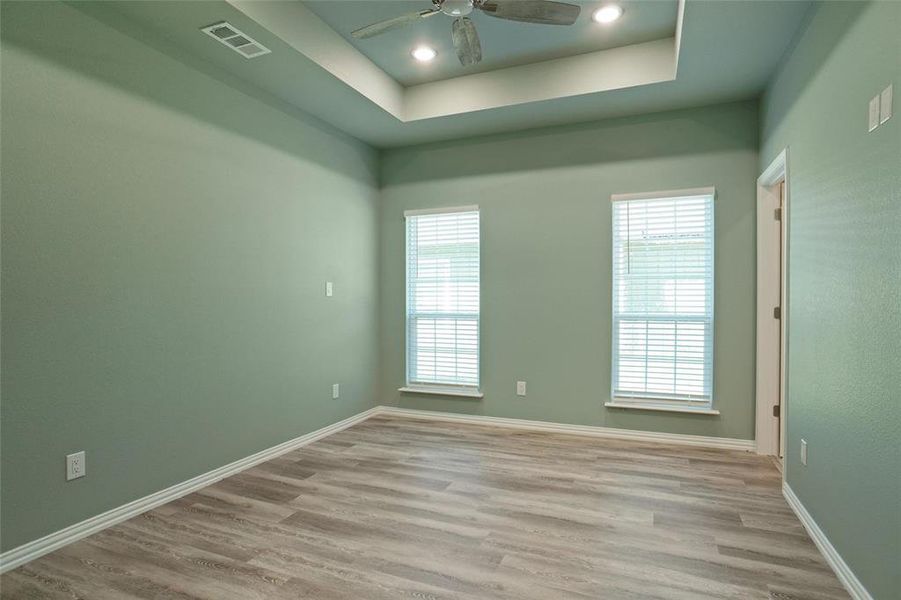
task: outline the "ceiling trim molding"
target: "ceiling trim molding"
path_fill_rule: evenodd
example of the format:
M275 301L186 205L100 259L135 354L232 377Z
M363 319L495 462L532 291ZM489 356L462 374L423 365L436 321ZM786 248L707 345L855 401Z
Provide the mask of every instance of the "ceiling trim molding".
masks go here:
M675 78L677 74L681 51L683 32L683 25L686 2L686 0L678 0L677 9L676 25L674 41L674 54L673 73Z
M673 80L675 76L674 63L675 39L670 38L558 59L506 68L413 86L405 89L404 98L404 121L412 121L534 102L602 92Z

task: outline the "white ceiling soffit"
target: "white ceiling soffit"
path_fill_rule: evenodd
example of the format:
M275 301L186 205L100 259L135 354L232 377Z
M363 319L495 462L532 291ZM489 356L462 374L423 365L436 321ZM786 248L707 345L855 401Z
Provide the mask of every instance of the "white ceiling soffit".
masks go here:
M228 0L230 4L299 52L366 97L387 112L400 120L404 120L404 88L333 30L316 15L300 2L261 2L257 0Z
M410 122L523 104L623 89L676 80L685 0L679 0L675 35L671 38L501 69L406 87L402 86L355 48L300 2L261 2L257 0L228 0L231 5L401 122Z

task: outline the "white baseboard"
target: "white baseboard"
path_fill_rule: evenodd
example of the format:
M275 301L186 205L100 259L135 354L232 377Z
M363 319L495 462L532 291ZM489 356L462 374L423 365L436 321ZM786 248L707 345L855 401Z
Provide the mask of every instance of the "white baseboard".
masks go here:
M750 440L632 430L597 426L590 426L554 423L550 422L441 412L385 406L379 406L379 413L442 421L459 422L529 430L646 442L686 445L721 449L751 451L755 451L755 442Z
M676 444L734 450L754 451L754 441L746 440L629 430L603 427L562 424L539 421L406 409L388 406L378 406L341 421L267 449L90 518L0 554L0 574L85 537L188 494L260 463L316 441L379 414L395 415L424 419L469 423L519 429L637 441ZM868 596L859 596L863 599L870 600Z
M375 407L338 422L272 447L167 488L90 518L0 554L0 574L66 545L185 495L268 460L347 428L380 412L380 407Z
M871 595L850 568L790 487L787 482L783 482L783 494L787 502L795 513L822 554L841 582L854 600L874 600Z

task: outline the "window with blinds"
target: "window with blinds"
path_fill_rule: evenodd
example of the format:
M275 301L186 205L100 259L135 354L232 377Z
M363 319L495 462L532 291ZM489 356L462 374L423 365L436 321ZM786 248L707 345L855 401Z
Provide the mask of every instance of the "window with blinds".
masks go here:
M613 196L613 309L612 396L614 400L642 403L710 406L712 400L714 288L714 227L713 188L661 194Z
M479 213L477 205L431 211L406 211L406 293L407 386L438 386L476 389L479 385L480 245Z

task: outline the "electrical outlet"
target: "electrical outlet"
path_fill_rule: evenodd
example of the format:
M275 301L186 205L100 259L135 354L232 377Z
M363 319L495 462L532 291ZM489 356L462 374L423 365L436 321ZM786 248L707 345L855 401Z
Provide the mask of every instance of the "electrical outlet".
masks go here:
M79 478L85 476L86 472L85 453L84 451L66 455L66 468L67 466L66 477L67 481Z
M332 399L338 399L340 394L339 385L337 383L332 385Z
M333 282L327 280L325 289L327 298L328 297L332 297L333 295Z
M885 123L891 118L892 114L893 85L889 85L880 93L880 119L879 121L880 125Z
M806 440L801 439L800 446L800 456L801 464L805 466L807 465L808 453L808 445Z
M868 107L868 132L872 132L879 126L880 112L880 95L876 94L870 101Z
M526 396L526 382L524 381L517 381L516 384L516 394L519 396Z

